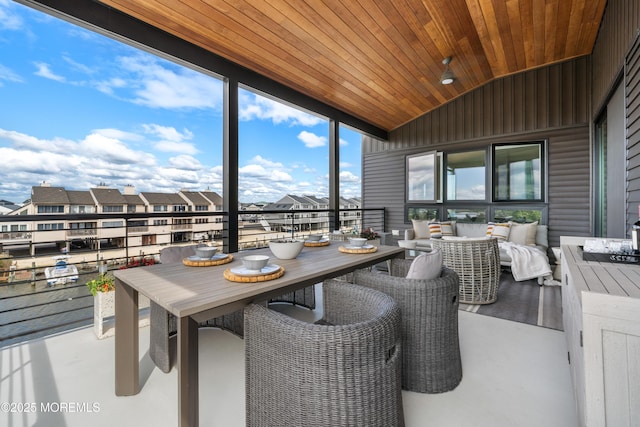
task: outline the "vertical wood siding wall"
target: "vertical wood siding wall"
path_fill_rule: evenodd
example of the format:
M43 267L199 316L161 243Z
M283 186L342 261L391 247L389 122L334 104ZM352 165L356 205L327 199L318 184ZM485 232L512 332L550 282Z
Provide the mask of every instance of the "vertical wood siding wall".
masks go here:
M592 118L594 119L603 111L621 76L625 87L627 146L626 210L628 226L637 220L640 201L640 66L640 56L637 37L640 31L640 3L636 0L608 0L599 32L592 54L593 73L592 94L593 111Z
M548 188L550 245L559 245L559 235L587 235L591 234L590 157L589 128L590 116L589 101L590 63L586 57L496 80L445 105L392 132L388 142L365 138L363 145L363 198L367 207L386 207L388 229L401 229L410 226L405 221L405 155L433 149L442 151L486 147L495 142L513 142L546 139L548 143L549 171Z
M627 139L627 228L628 230L634 222L638 220L640 200L640 38L636 38L636 41L629 53L626 60L625 75L626 113Z

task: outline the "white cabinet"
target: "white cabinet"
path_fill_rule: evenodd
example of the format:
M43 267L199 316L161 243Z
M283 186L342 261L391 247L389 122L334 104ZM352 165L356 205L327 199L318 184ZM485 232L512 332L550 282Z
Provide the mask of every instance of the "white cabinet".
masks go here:
M640 266L634 265L582 261L582 251L577 245L562 245L562 291L564 328L568 346L571 371L578 414L581 426L604 427L640 426Z

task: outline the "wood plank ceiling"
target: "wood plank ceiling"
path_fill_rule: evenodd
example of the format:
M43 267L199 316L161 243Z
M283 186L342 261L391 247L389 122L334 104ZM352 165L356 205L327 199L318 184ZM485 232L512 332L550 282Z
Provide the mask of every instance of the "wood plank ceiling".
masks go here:
M132 16L386 130L392 130L468 91L500 77L591 53L607 0L246 0L101 0L105 4ZM453 57L450 67L457 79L450 86L438 83L444 70L443 57Z

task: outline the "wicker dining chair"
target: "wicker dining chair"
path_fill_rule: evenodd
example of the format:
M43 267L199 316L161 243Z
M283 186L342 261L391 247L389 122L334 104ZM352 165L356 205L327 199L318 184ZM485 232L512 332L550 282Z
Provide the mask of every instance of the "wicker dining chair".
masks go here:
M251 427L345 427L349 426L390 427L404 425L401 389L401 350L400 313L397 303L390 297L381 292L347 283L323 285L323 319L315 324L303 322L261 305L252 304L245 308L245 354L246 426Z
M424 393L440 393L450 391L458 386L462 378L462 368L458 330L458 297L459 279L456 271L443 267L440 276L434 279L406 279L412 260L391 259L389 275L363 270L359 270L354 273L353 282L358 285L378 290L390 295L400 306L402 320L402 389ZM335 279L324 281L325 285Z
M489 304L496 301L501 271L499 249L497 239L493 238L486 239L463 239L457 240L431 239L433 249L440 248L443 258L443 264L458 273L460 282L460 302L468 304Z

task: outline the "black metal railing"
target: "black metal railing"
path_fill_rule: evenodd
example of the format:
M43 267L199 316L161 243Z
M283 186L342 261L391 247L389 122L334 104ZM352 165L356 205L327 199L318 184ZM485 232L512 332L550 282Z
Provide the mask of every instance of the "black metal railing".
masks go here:
M0 233L0 347L23 341L89 325L93 322L93 299L85 284L102 272L125 268L141 267L159 262L159 250L164 246L200 243L228 247L227 212L207 212L80 214L61 214L0 216L0 224L10 230ZM245 250L267 246L269 240L286 237L304 238L310 234L327 234L337 232L330 229L330 210L291 210L287 211L241 211L238 220L238 249ZM337 229L343 234L358 234L367 229L383 231L385 227L385 213L383 209L343 209L338 214ZM55 268L55 264L62 257L77 269L77 280L68 280L65 284L47 281L47 269ZM48 224L63 224L63 228L46 229ZM108 220L108 226L99 226L101 220ZM91 222L90 228L76 228Z

